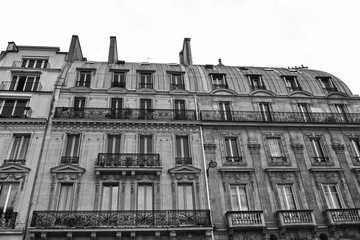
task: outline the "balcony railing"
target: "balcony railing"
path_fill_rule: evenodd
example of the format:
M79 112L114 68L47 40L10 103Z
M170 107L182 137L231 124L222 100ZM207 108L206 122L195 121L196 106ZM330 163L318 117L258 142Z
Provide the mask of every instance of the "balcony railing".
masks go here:
M146 110L142 109L133 109L129 108L123 109L99 108L85 108L81 109L77 108L57 107L55 111L55 118L65 118L69 119L73 118L90 119L125 119L136 120L140 119L153 120L177 120L194 121L195 119L195 110L182 110L182 111L170 109L150 109Z
M314 216L312 210L279 210L278 212L277 210L278 218L280 226L284 226L295 227L300 226L298 227L305 226L314 226L316 225Z
M360 123L360 114L356 113L347 113L345 118L344 114L338 113L306 113L306 117L302 112L270 112L266 113L259 111L232 111L227 113L232 116L224 119L222 111L202 110L201 113L201 121L219 121L242 122L267 122L290 123L323 123L327 124L342 123L350 123L348 124Z
M25 63L27 62L21 61L14 61L13 64L14 67L23 68L32 68L36 69L43 68L51 68L50 65L50 63L46 61L47 62L42 61L40 65L38 64L34 64L33 67L25 67Z
M179 157L175 157L175 160L176 164L187 164L191 165L192 163L192 158Z
M196 227L208 227L211 225L210 220L210 214L209 210L142 210L134 211L130 210L126 211L34 211L31 226L37 228L119 228L145 228L149 227L154 228L191 226Z
M79 157L77 156L62 156L61 159L60 163L63 164L78 164L79 162Z
M24 159L6 159L5 161L4 159L3 165L10 164L26 165L25 164L26 160Z
M289 163L286 158L287 157L282 156L278 157L271 156L270 159L270 160L269 164L272 165L285 165Z
M171 90L181 89L184 90L185 88L185 84L171 84L170 87Z
M13 212L12 210L4 212L3 213L3 209L0 209L0 229L4 228L13 229L15 228L15 224L17 215L17 212Z
M332 163L329 158L330 157L313 157L314 161L313 160L313 165L327 165L332 164Z
M226 162L229 163L238 163L243 162L243 160L241 156L226 156Z
M112 82L111 87L116 88L114 87L122 88L126 88L126 83L124 82Z
M95 164L95 166L100 167L139 167L143 168L154 167L161 167L160 156L159 154L143 154L123 153L99 153L98 158Z
M254 228L259 227L265 227L265 223L264 218L263 211L259 210L255 210L251 211L228 211L226 214L227 220L228 218L228 223L230 228L239 228L244 227L248 228L250 227Z
M213 89L228 89L228 85L226 84L212 84Z
M87 80L88 81L76 81L75 87L86 87L90 88L91 84L91 81Z
M31 114L31 108L29 107L2 107L0 113L0 118L29 118Z
M23 83L7 81L2 81L0 85L0 90L15 91L21 92L30 91L41 91L42 85L37 81L28 81Z
M139 88L148 88L152 89L153 88L153 84L151 83L139 83Z
M355 208L351 209L329 209L325 210L329 225L360 225L360 208Z

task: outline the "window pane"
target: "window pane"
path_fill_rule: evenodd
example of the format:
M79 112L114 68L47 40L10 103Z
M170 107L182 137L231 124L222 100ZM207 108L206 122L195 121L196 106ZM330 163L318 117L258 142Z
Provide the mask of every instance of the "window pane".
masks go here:
M280 139L276 138L270 138L266 140L268 140L269 150L270 148L270 153L272 157L279 157L283 156L280 144Z
M188 184L179 184L178 187L178 206L180 210L189 210L194 209L193 189L192 185Z
M104 210L110 210L109 199L111 198L110 191L111 190L109 186L104 186L103 189L102 201L102 205L101 209Z
M152 210L153 208L153 189L152 185L139 185L138 188L138 200L137 209L140 210Z
M61 184L58 203L58 209L56 210L71 210L72 206L73 196L73 184Z

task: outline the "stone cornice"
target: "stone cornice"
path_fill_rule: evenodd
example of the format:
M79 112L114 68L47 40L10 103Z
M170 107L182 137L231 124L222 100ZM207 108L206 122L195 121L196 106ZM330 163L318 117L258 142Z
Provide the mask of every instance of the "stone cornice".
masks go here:
M11 118L2 118L4 119L0 119L0 128L1 130L8 129L44 129L46 124L46 119L44 118L20 118L22 119L16 118L17 119Z

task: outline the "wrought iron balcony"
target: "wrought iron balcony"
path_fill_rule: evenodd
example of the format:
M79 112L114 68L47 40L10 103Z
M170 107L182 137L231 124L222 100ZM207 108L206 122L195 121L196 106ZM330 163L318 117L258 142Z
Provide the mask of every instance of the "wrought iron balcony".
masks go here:
M329 158L330 157L313 157L314 161L313 160L313 165L331 165L332 163Z
M78 164L79 162L79 157L77 156L62 156L61 159L60 163L63 164Z
M51 64L47 61L39 61L39 63L37 64L34 63L32 67L26 67L26 61L14 61L13 64L14 67L23 68L33 68L37 69L42 68L51 68L50 65Z
M212 84L213 89L228 89L228 85L225 83L223 84Z
M2 107L0 113L0 118L29 118L31 114L31 108L29 107Z
M305 227L314 226L316 225L314 216L312 210L279 210L277 212L279 224L282 227Z
M28 81L23 83L7 81L2 81L0 85L0 90L15 91L21 92L32 91L41 91L42 85L37 81Z
M360 208L354 208L350 209L329 209L325 210L329 225L355 225L359 226L360 224Z
M4 228L13 229L15 228L15 224L17 215L17 212L13 212L13 210L12 209L8 209L4 214L3 209L0 208L0 228L2 229Z
M112 168L117 167L138 167L142 168L161 167L160 156L159 154L144 154L122 153L99 153L98 158L95 164L96 167L108 167Z
M180 227L184 226L191 227L208 227L211 225L210 218L210 210L136 210L138 211L127 210L123 211L34 211L31 226L37 228L65 228L114 228L152 228L175 227Z
M227 211L226 215L228 222L230 228L261 228L265 227L265 222L264 218L263 211L259 210L253 210L251 211Z
M3 165L10 164L26 165L25 164L26 160L24 159L6 159L5 161L4 159Z
M111 87L116 88L114 87L122 88L126 88L126 83L124 82L112 82L111 85Z
M243 160L241 156L226 156L226 162L229 163L235 163L239 162L237 163L243 162Z
M171 84L170 87L171 90L181 89L184 90L185 88L185 84Z
M336 123L359 124L360 122L360 114L356 113L349 113L345 114L337 113L306 113L306 114L299 112L270 112L266 113L259 111L232 111L227 113L232 116L224 119L223 115L224 115L222 111L206 110L201 110L201 121L219 121L242 122L263 122L286 123L315 123L332 124Z
M151 109L146 110L142 109L134 109L128 108L122 109L100 108L75 108L61 107L57 107L55 111L55 118L78 119L98 119L96 120L105 119L122 119L139 120L143 119L148 120L165 120L169 121L176 120L192 121L196 120L195 114L195 110L180 110L182 111L171 109Z
M86 87L90 88L91 84L91 81L87 80L88 81L76 81L75 87Z
M187 164L191 165L192 163L192 158L179 157L175 157L175 160L176 164L182 165L183 164Z
M153 87L153 83L139 83L139 89L142 88L148 88L152 89Z

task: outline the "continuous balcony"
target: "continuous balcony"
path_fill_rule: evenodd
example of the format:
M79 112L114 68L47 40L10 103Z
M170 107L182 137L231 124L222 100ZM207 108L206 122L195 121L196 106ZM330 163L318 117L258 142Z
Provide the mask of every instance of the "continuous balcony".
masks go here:
M1 214L0 215L0 229L13 229L15 228L15 224L17 215L17 212L13 212L12 210L9 211L8 209L4 214L3 209L0 209Z
M177 90L178 89L185 90L185 84L171 84L170 87L171 90Z
M60 163L63 164L78 164L79 162L79 157L77 156L62 156L61 159Z
M264 218L263 211L259 210L255 210L251 211L227 211L226 215L228 222L229 228L247 228L245 229L252 228L264 228L265 226L265 222Z
M348 113L344 114L338 113L313 113L291 112L272 112L250 111L227 111L225 115L229 117L224 118L224 111L205 110L201 110L201 121L207 121L218 122L222 121L233 122L263 122L286 123L292 123L333 124L360 124L360 114L356 113Z
M325 210L325 213L327 217L329 226L330 225L355 225L359 226L360 224L360 208L354 208L350 209L329 209Z
M143 228L186 227L207 227L211 226L209 210L136 210L126 210L122 211L34 211L31 226L35 228L56 229L97 228Z
M26 160L24 159L6 159L5 161L4 159L3 165L10 164L25 165Z
M133 109L129 108L123 109L99 108L79 108L57 107L55 111L55 118L76 119L92 119L96 120L109 119L113 119L146 120L158 120L171 121L175 120L188 121L192 121L196 120L195 110L184 110L162 109Z
M314 216L312 210L279 210L278 212L277 210L278 219L280 227L291 227L295 228L308 227L315 227L316 225Z
M31 108L29 107L2 107L0 113L0 118L30 118L31 112Z
M13 91L21 92L36 91L41 91L42 87L41 83L40 83L37 81L29 81L21 83L20 82L2 81L0 85L0 90Z
M175 160L176 164L180 165L184 164L188 164L191 165L192 163L192 158L184 157L175 157Z

